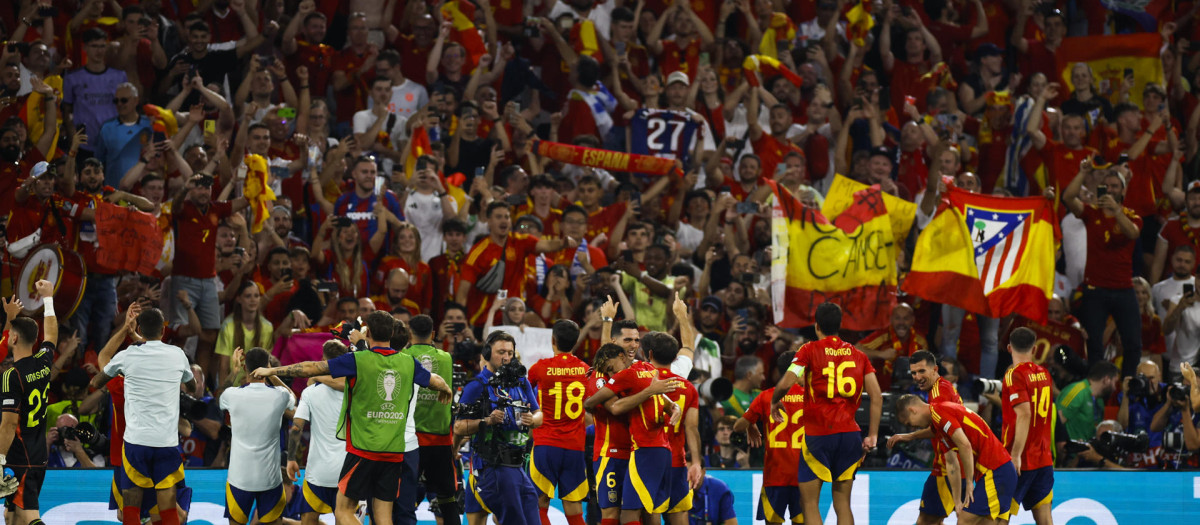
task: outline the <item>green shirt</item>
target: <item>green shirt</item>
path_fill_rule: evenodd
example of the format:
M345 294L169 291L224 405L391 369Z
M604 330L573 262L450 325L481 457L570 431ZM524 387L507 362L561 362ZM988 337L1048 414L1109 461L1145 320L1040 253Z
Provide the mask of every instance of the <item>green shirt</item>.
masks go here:
M762 392L758 388L746 393L734 387L733 393L729 399L721 402L726 414L738 416L742 416L756 397Z
M1069 385L1061 391L1056 403L1057 409L1064 420L1069 438L1073 440L1089 440L1094 437L1097 424L1103 419L1103 401L1095 399L1092 393L1089 381L1085 379Z
M414 413L416 432L426 434L449 435L451 428L451 405L443 404L438 400L439 394L436 390L423 388L418 391L416 409ZM410 355L424 368L432 374L440 376L448 385L452 384L453 372L453 360L449 353L427 344L413 344L402 351L403 354Z
M663 331L667 330L666 321L667 308L670 302L667 298L655 296L646 285L642 284L638 277L625 273L622 277L622 286L634 306L636 319L639 325L645 327L651 331ZM669 288L673 286L673 276L668 275L660 282Z
M398 353L387 355L372 350L351 352L330 361L332 377L348 377L336 438L347 441L347 451L372 459L388 461L397 454L403 454L407 449L407 435L413 428L409 416L415 409L414 373L417 365L411 356ZM345 373L352 367L354 373Z

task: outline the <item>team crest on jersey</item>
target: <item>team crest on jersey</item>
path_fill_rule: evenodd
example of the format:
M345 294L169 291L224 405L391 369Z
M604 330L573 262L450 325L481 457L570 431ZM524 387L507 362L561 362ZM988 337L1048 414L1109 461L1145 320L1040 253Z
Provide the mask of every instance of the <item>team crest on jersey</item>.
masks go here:
M420 357L420 362L422 367L427 371L434 373L434 364L433 360L431 356L426 355Z
M597 378L595 382L597 390L598 389L602 389L605 385L605 380L602 378Z
M395 370L386 370L377 378L377 392L384 402L380 405L380 409L384 411L390 411L395 409L395 404L391 402L397 390L398 384Z

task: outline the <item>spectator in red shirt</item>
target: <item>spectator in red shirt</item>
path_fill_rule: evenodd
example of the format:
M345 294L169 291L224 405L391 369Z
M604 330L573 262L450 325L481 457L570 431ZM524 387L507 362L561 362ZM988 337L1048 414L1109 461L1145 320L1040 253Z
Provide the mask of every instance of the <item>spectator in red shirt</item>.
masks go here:
M901 6L894 5L884 16L884 23L879 39L879 49L884 70L891 75L890 90L892 108L902 108L906 96L916 96L919 110L924 111L925 94L921 88L921 76L929 72L933 65L942 61L942 50L936 39L923 25L919 16L909 8L909 13L900 16ZM897 18L904 31L905 39L903 60L898 60L893 53L892 40L892 20Z
M1042 73L1048 78L1058 78L1058 54L1067 31L1064 14L1050 3L1040 4L1050 9L1044 16L1044 39L1040 41L1026 38L1026 24L1036 6L1032 0L1023 0L1017 11L1016 21L1011 38L1011 45L1024 56L1019 59L1020 71L1025 79L1036 73Z
M306 66L310 75L311 90L317 98L324 98L327 93L327 84L333 69L333 59L336 52L333 48L322 43L326 36L328 22L325 15L315 11L316 7L314 0L302 0L299 5L299 11L286 28L282 38L282 50L288 61L288 72L294 80L297 67Z
M1140 313L1132 283L1134 247L1139 237L1143 220L1132 210L1121 205L1125 195L1125 179L1119 171L1108 171L1097 189L1098 196L1093 203L1085 203L1080 197L1085 177L1090 176L1093 169L1090 161L1084 160L1079 172L1064 192L1063 200L1072 214L1084 222L1087 233L1087 262L1085 268L1083 296L1080 303L1079 316L1082 325L1087 334L1088 359L1093 364L1104 359L1104 331L1107 318L1112 315L1124 346L1123 375L1133 375L1140 360L1142 346L1141 339Z

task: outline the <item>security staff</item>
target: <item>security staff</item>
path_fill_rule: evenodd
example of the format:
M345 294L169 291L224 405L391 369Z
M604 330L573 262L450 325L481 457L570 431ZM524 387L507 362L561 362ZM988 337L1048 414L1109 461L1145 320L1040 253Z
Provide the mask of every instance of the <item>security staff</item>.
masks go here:
M494 514L499 525L540 525L537 491L525 470L531 445L530 430L542 425L542 417L532 388L525 376L524 369L515 359L515 339L505 332L497 331L489 335L483 351L485 369L463 388L460 404L468 409L460 414L454 425L454 434L472 436L473 468L476 472L472 489L482 511ZM480 523L480 515L467 515L470 523Z

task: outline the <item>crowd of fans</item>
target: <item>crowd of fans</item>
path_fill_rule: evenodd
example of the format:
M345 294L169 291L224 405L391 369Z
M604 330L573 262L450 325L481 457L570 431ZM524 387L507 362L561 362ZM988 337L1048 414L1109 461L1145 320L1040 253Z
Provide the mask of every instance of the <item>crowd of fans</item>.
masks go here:
M734 386L728 399L707 399L702 428L711 467L760 467L762 455L731 432L750 401L784 372L776 357L814 337L811 329L780 329L773 320L769 280L771 187L818 207L837 173L921 205L916 225L927 225L945 185L1008 196L1021 190L1001 177L1010 143L1030 140L1019 162L1048 174L1022 191L1052 199L1064 232L1057 265L1064 294L1052 298L1046 325L1022 318L990 319L901 294L887 325L872 333L842 333L875 360L884 390L909 391L907 355L928 348L944 359L942 369L984 413L997 404L970 381L1004 376L1006 333L1018 326L1036 326L1049 336L1039 354L1054 373L1064 440L1090 440L1101 430L1147 431L1150 447L1108 459L1131 468L1198 467L1200 388L1190 367L1200 349L1200 312L1193 275L1200 242L1200 181L1193 180L1198 145L1200 53L1190 44L1200 3L1176 3L1158 18L1165 83L1099 80L1085 64L1073 67L1069 92L1054 62L1065 37L1145 31L1134 19L1090 1L976 0L886 0L872 5L873 28L861 37L847 28L848 0L558 1L234 0L22 0L0 9L0 216L7 217L3 258L6 291L15 289L30 248L50 242L81 255L87 266L81 302L63 326L54 365L51 464L103 466L105 453L63 436L60 428L88 422L108 432L107 391L88 388L98 353L132 304L158 305L171 317L165 340L187 349L200 403L181 427L190 466L223 466L228 458L228 427L215 397L247 379L230 361L236 348L282 349L294 334L322 332L378 309L404 320L423 312L438 322L437 340L471 375L480 366L471 350L491 327L541 328L571 318L584 329L574 353L589 363L602 342L599 306L611 295L641 330L676 330L669 304L676 293L691 305L699 334L692 380L706 393L722 377ZM132 206L153 216L166 243L154 273L110 272L96 262L95 208L102 202ZM672 155L681 161L678 174L647 176L560 163L539 152L538 139L617 151ZM260 233L241 189L250 153L265 157L276 200ZM803 82L765 71L745 73L746 57L771 53ZM692 127L646 130L646 110L685 114ZM1089 451L1059 454L1060 464L1099 464L1104 458ZM895 262L902 276L912 258L916 227ZM920 451L894 451L887 465L922 459ZM1030 102L1023 129L1014 129L1014 107ZM428 150L412 147L417 136L429 136Z

